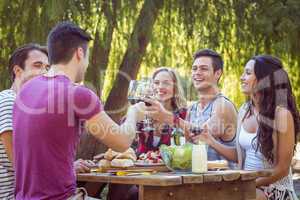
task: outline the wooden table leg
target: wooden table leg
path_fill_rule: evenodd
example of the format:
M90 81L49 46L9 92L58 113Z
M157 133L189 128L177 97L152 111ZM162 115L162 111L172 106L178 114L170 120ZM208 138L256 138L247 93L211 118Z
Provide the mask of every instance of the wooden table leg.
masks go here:
M255 199L256 195L255 180L247 181L242 181L238 180L240 181L226 182L213 183L195 184L188 184L177 186L168 186L164 187L152 186L139 186L139 200L246 200Z
M140 185L139 185L138 189L139 187L139 192L138 199L140 200L144 200L144 187L146 186Z

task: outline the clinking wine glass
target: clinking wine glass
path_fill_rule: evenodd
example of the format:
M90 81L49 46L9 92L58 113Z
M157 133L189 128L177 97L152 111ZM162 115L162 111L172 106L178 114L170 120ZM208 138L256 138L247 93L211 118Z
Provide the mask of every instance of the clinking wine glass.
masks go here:
M151 79L147 78L141 80L141 87L142 85L140 92L141 90L141 97L144 98L154 98L153 84L152 83ZM143 131L147 132L151 132L155 130L155 128L153 126L153 121L150 117L146 115L145 118L144 123L145 121L145 128L144 126ZM145 102L146 107L147 106L150 106L149 103Z
M128 99L129 103L133 105L139 102L144 102L143 98L152 98L153 94L152 89L149 85L148 80L136 81L138 80L131 80L129 84L128 93ZM150 104L146 102L145 101L146 106L150 106Z
M139 98L138 92L139 82L140 81L135 80L131 80L129 84L128 93L128 100L132 105L138 102Z
M142 79L141 81L133 80L130 81L128 91L128 100L132 105L139 102L143 101L143 98L153 98L154 94L153 92L152 83L150 79ZM142 130L146 132L150 132L155 130L155 128L153 126L153 122L151 118L150 118L146 115L144 122L145 126ZM149 103L145 102L146 106L150 106Z
M140 96L138 90L140 89L137 87L141 87L140 84L140 82L136 80L131 80L129 84L128 93L128 100L131 105L135 105L134 104L139 102ZM140 123L137 123L137 130L140 130L139 125L140 127ZM140 133L140 131L137 131L137 133Z

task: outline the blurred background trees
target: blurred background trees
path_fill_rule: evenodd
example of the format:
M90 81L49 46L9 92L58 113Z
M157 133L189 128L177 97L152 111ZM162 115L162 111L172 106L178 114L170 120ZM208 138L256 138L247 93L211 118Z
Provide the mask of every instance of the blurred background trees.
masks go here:
M29 42L36 42L45 45L48 32L59 20L71 20L87 30L95 38L91 44L90 63L86 77L86 84L97 92L105 104L106 108L116 120L121 116L126 100L128 80L149 76L156 67L163 66L174 67L180 74L188 100L196 100L196 95L192 88L190 75L193 53L197 50L203 48L210 48L222 53L225 63L225 69L221 84L223 92L227 95L236 103L237 107L241 105L245 98L239 90L239 79L246 61L254 55L259 54L271 54L277 56L283 60L292 82L298 105L300 105L300 91L296 90L300 83L300 0L163 0L29 0L0 0L0 90L10 87L9 77L6 69L9 56L16 47Z

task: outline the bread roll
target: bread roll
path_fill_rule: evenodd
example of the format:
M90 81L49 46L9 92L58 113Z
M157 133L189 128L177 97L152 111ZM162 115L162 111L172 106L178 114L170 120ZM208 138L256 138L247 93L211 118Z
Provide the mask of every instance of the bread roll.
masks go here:
M132 161L136 161L137 159L135 152L132 148L130 148L123 153L121 153L114 158L116 159L131 159Z
M115 167L119 167L124 168L134 166L134 162L130 159L113 159L111 162L111 166Z
M113 149L108 149L106 153L105 152L104 157L105 159L110 161L114 159L119 153L115 151L111 150Z
M228 161L224 160L216 160L214 161L208 161L208 169L223 169L228 168Z
M103 159L99 161L98 166L98 167L102 168L100 167L104 168L108 168L111 167L111 161L104 159Z

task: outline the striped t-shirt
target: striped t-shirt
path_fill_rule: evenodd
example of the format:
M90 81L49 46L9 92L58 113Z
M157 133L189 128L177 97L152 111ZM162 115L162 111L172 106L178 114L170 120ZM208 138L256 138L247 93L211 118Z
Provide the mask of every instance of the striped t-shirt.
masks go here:
M13 169L12 164L8 159L4 146L1 139L0 140L0 199L14 199L14 173ZM12 131L13 126L12 125L12 117L13 107L16 96L14 91L10 89L0 92L0 134L2 134L7 131Z

